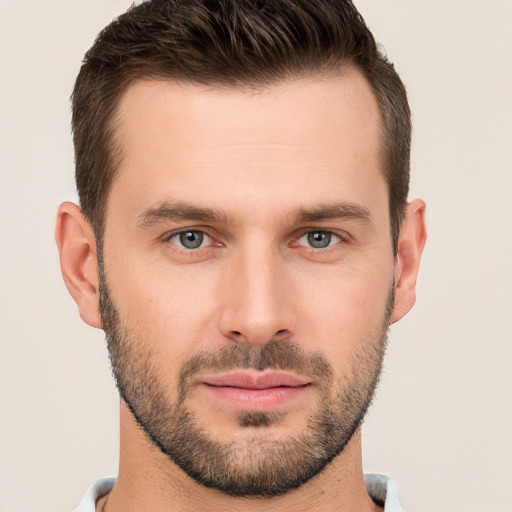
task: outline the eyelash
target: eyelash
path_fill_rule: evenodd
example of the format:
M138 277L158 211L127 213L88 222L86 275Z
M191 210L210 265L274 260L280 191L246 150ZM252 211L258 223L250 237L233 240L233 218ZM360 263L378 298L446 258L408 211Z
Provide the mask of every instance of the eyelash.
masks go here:
M188 233L200 234L205 237L207 237L212 241L214 241L214 237L209 234L205 229L184 229L175 232L169 233L165 238L166 242L170 243L175 246L179 249L188 252L193 252L202 249L208 248L208 246L204 247L200 246L196 248L190 248L184 247L182 243L181 246L176 243L173 243L171 240L175 238L179 240L180 235L184 235ZM216 243L217 246L221 246L224 244Z
M300 231L299 235L294 237L289 246L293 248L298 247L303 247L312 251L325 252L335 246L341 244L349 242L349 236L345 233L341 233L337 231L326 229L314 229L308 228ZM165 236L165 241L174 245L180 250L191 253L210 248L211 242L213 241L217 247L222 247L223 243L216 242L214 237L205 228L189 229L184 229L170 233ZM203 240L201 241L201 245L197 247L184 247L182 241L180 245L172 242L172 239L177 238L187 233L201 234L203 237L207 237L212 241L206 246L202 246ZM299 244L299 241L303 238L314 233L328 235L329 239L328 245L324 247L312 247L311 245ZM332 245L331 242L333 237L337 240Z

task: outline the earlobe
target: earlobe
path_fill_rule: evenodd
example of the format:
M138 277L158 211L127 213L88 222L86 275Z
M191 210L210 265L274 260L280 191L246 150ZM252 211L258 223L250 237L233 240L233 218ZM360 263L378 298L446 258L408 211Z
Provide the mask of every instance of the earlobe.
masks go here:
M55 235L60 257L61 270L67 288L78 306L81 318L89 325L98 328L102 327L101 317L99 311L99 283L95 237L91 227L78 206L69 202L60 205L58 210Z
M410 202L407 207L406 214L403 221L398 242L398 251L395 266L395 299L393 311L391 317L391 323L398 321L413 307L416 297L415 289L421 257L426 240L425 205L423 201L417 199Z

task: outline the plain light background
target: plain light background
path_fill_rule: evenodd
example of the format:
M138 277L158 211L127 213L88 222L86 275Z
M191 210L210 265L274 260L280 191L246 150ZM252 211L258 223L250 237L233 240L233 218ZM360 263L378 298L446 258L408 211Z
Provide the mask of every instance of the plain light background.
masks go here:
M412 195L424 198L428 205L429 237L418 285L418 300L415 309L392 330L385 372L363 434L365 471L387 473L397 481L401 499L408 512L512 512L512 202L512 0L358 0L357 4L407 84L415 120ZM101 28L130 4L130 0L0 0L0 512L71 512L92 480L117 472L118 400L109 369L103 334L83 324L61 280L53 234L57 204L75 197L69 97L82 57Z

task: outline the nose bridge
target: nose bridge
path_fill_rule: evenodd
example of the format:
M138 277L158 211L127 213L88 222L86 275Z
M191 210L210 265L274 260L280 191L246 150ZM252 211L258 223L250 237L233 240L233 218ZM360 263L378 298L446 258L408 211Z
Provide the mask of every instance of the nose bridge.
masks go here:
M225 270L225 281L223 288L226 292L223 302L223 309L221 315L221 329L224 335L236 341L251 344L263 344L272 338L284 338L289 336L293 329L293 316L289 286L284 258L269 242L254 237L237 250Z

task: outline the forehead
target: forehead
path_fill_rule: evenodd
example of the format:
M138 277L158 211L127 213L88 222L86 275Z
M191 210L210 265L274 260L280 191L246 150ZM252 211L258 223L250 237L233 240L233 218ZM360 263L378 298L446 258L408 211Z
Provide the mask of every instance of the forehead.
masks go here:
M268 206L279 197L281 208L310 207L315 203L344 200L358 201L369 200L367 191L377 185L385 191L386 187L379 164L380 120L378 106L370 86L358 71L349 68L338 76L297 79L256 90L236 89L218 89L173 81L140 80L131 85L120 100L117 119L117 134L122 156L118 174L110 194L127 197L135 210L142 211L162 200L182 201L216 209L221 204L227 209L245 205L249 201L261 208Z
M365 137L368 144L367 150L372 151L370 144L379 130L380 113L373 91L364 76L353 67L346 67L339 74L295 79L257 88L239 88L211 87L185 82L158 80L137 80L129 86L122 96L117 111L118 127L125 138L142 135L139 130L134 134L133 129L142 122L148 138L160 133L164 125L168 134L177 137L176 143L194 143L201 137L203 145L223 145L227 142L226 138L233 143L284 143L301 144L322 142L339 146L342 150L344 141L351 145L353 141L351 135Z

